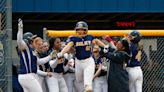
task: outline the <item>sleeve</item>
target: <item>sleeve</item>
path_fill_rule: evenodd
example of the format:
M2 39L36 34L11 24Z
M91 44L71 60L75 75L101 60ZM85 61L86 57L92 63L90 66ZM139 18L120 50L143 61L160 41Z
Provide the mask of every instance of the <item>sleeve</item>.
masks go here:
M64 66L63 64L64 72L67 72L69 70L69 66L68 65Z
M75 72L75 68L71 67L69 67L69 71L71 72Z
M105 41L106 39L108 42L110 47L116 49L116 45L115 47L113 40L109 37L106 37Z
M92 41L93 40L96 39L95 36L91 35L88 35Z
M66 53L65 52L64 57L65 59L69 60L73 58L73 55L69 53L70 54Z
M37 70L37 74L43 76L47 76L47 73L43 71L40 70L38 65Z
M51 60L51 56L49 54L47 57L41 58L37 57L37 64L40 65L44 64Z
M75 37L72 36L68 38L66 42L66 46L69 42L71 42L75 43Z
M121 52L117 52L111 53L113 52L109 52L103 55L103 56L111 60L112 62L121 63L125 60L126 56L122 53Z
M56 67L58 63L57 59L53 59L55 60L50 60L49 64L51 68L55 68Z
M92 36L92 40L96 39L95 36Z
M27 44L24 42L23 37L23 29L18 29L17 38L18 47L21 49L23 49L27 48Z

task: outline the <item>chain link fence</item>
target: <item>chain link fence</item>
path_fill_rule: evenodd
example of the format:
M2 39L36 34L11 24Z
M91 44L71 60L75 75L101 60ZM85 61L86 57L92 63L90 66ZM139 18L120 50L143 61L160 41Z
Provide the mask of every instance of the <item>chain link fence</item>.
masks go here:
M11 44L12 32L11 34L12 29L11 22L12 24L11 15L11 0L0 0L0 92L12 92L12 69L11 64L12 66L11 57Z
M141 42L142 46L143 44L142 58L141 63L142 61L142 67L144 79L143 86L143 92L164 92L164 38L162 37L145 37Z
M7 92L7 80L6 82L7 78L6 76L7 74L7 69L4 55L5 53L4 54L5 50L4 52L4 46L6 38L6 35L3 33L6 31L4 31L6 28L6 7L5 9L6 1L4 0L0 0L0 34L1 32L0 37L0 92Z

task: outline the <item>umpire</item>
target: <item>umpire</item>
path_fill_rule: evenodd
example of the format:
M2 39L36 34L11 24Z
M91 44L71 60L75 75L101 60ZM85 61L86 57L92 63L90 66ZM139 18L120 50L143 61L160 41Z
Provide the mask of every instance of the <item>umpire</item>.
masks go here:
M127 70L126 72L125 68L130 58L130 54L129 45L127 41L128 40L121 40L120 42L119 40L116 46L116 48L117 50L110 48L109 47L109 51L105 53L104 50L100 52L101 56L104 57L108 58L110 61L109 60L110 65L109 68L108 72L109 70L108 81L108 92L129 92L129 80Z

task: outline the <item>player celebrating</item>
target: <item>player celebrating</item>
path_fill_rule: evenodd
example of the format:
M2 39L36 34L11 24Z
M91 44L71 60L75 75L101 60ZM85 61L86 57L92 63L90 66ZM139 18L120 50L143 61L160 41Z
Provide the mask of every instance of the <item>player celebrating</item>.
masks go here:
M93 48L93 57L95 61L95 66L96 64L94 79L93 77L94 83L94 92L107 92L107 70L106 72L105 67L106 69L108 68L103 65L103 57L102 59L100 55L99 51L100 53L100 49L96 44Z
M50 68L51 66L50 70L52 73L52 77L47 77L47 83L49 91L50 92L55 92L53 91L58 92L68 92L68 89L65 81L63 76L64 70L64 57L59 57L61 58L55 58L55 60L52 60L49 62ZM59 38L54 37L50 38L49 42L50 48L49 52L55 51L56 53L61 51L61 42L60 38Z
M43 92L41 87L39 83L36 78L37 78L37 73L36 75L37 69L37 64L43 64L47 62L53 58L55 56L54 53L52 53L48 56L44 58L39 59L36 55L34 51L33 50L34 44L32 44L33 39L31 39L35 36L32 33L28 32L23 35L23 22L20 18L19 20L18 27L17 39L18 47L18 51L20 59L20 63L19 74L18 78L19 82L23 88L24 92Z
M78 21L80 22L77 22L75 29L76 30L77 36L70 37L68 42L66 46L65 46L61 52L62 53L58 53L59 58L60 57L64 55L64 53L68 52L72 46L73 47L74 47L76 51L75 54L75 74L77 82L84 82L84 87L86 92L92 92L92 81L94 74L95 67L94 60L92 57L92 46L93 44L97 44L101 46L102 47L106 46L102 42L91 35L89 35L87 34L88 30L88 26L86 22L82 21Z
M135 30L133 30L133 31L129 33L128 38L129 43L130 45L130 49L132 54L132 58L130 60L128 64L127 70L129 75L129 86L130 92L142 92L143 75L142 71L140 65L141 67L140 59L141 61L141 47L139 43L139 42L141 38L141 36L139 32Z

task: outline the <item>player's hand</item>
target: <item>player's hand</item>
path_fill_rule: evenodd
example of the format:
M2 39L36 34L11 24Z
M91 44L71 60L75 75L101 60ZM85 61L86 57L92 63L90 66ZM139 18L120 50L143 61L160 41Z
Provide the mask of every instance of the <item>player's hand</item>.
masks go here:
M51 59L55 59L56 57L56 51L52 51L50 54Z
M58 58L57 62L58 60L58 64L60 64L64 62L64 58L63 57L59 57L61 58Z
M106 40L108 37L111 37L108 35L104 35L103 34L102 39Z
M103 71L107 71L107 67L103 65L102 64L102 69Z
M20 17L18 20L18 29L23 29L23 21Z
M103 51L105 53L107 53L109 50L109 46L107 45L105 45Z
M52 72L47 72L47 76L52 77Z
M73 67L74 65L74 59L70 59L68 62L68 66Z
M62 58L63 56L64 55L60 52L58 53L57 54L57 58Z
M73 58L73 55L69 53L65 53L64 56L65 59L69 60Z

